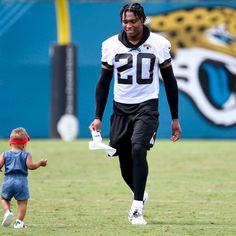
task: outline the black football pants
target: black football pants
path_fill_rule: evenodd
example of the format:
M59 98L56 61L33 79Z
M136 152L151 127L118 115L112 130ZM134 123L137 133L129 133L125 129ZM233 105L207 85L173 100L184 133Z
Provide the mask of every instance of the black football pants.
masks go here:
M133 192L134 194L134 200L136 200L143 201L143 197L146 185L147 178L148 174L148 165L146 157L147 155L147 147L142 144L137 143L133 143L132 146L131 151L129 154L127 151L129 148L126 149L126 152L122 152L119 154L119 158L121 173L124 180Z

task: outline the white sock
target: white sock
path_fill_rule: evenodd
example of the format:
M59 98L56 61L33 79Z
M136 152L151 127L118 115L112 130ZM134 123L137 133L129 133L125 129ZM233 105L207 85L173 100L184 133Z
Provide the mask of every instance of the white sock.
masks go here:
M146 191L144 192L143 201L145 199L146 201L148 197L148 193Z
M143 197L143 201L146 197L147 200L148 196L148 193L145 191ZM133 197L134 195L134 193L132 192Z
M133 200L133 202L131 208L132 209L137 209L141 211L142 211L143 207L143 201Z

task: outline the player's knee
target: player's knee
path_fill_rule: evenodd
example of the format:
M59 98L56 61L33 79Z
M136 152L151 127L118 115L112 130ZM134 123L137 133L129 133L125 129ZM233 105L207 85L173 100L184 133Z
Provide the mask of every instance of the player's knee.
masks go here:
M142 164L140 163L146 162L147 148L145 145L138 143L134 143L132 146L132 153L133 161Z
M133 143L132 146L132 151L135 153L141 153L139 152L144 153L147 151L147 147L144 145L140 143Z

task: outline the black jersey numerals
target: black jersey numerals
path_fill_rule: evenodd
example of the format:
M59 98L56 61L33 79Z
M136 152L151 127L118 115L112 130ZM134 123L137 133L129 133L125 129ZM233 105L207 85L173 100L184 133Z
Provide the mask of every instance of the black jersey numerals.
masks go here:
M128 75L126 79L122 78L121 77L121 72L123 72L133 67L133 61L132 54L128 53L123 53L125 54L117 54L115 57L115 61L118 62L123 59L126 59L127 61L127 63L126 64L121 66L117 68L118 78L118 83L121 84L132 84L132 77L133 77L132 75Z
M138 84L151 84L153 80L153 73L155 61L155 55L150 53L139 53L137 56L137 62L135 65L133 59L133 55L130 53L124 53L122 54L116 54L115 58L115 62L119 62L121 60L126 59L127 63L119 67L117 67L117 71L118 83L121 84L132 84L133 82L133 76L135 76L131 74L124 78L121 77L121 73L127 70L132 68L136 68L136 73L135 77ZM149 72L149 77L147 78L142 78L143 71L141 70L145 70ZM145 60L145 65L144 63Z

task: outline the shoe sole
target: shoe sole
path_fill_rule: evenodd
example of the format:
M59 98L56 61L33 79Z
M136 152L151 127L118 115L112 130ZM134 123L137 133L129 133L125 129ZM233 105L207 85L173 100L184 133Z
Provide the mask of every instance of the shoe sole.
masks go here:
M2 223L2 226L7 227L12 223L14 215L13 214L9 214L6 218Z

